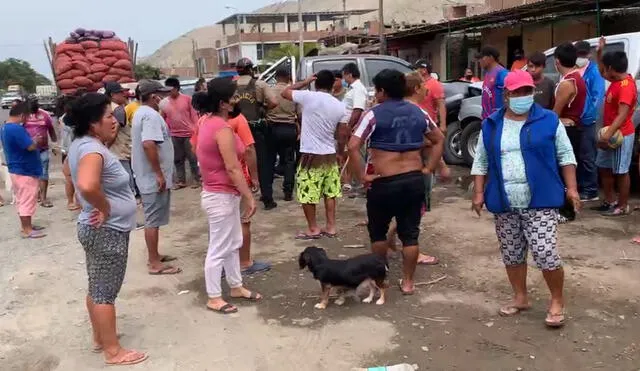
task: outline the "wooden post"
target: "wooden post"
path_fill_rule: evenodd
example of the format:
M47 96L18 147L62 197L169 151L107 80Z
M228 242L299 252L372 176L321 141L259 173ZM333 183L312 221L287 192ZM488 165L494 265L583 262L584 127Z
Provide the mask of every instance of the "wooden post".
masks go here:
M302 0L298 0L298 17L299 39L299 59L301 60L304 56L304 31L303 26L302 5Z

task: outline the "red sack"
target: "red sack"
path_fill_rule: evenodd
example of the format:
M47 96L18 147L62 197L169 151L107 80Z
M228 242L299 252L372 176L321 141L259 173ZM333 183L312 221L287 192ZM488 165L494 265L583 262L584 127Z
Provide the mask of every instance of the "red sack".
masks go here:
M103 82L114 82L118 81L118 80L121 76L114 75L108 74L110 75L106 75L103 79Z
M72 69L64 73L57 75L57 79L59 80L72 79L76 77L82 76L86 75L81 71L76 69Z
M137 81L131 77L123 77L119 79L118 82L122 84L127 83L131 83Z
M96 80L93 80L97 82L102 82L107 74L106 72L93 72L91 75L95 76Z
M120 77L127 77L131 76L131 71L113 67L109 69L109 74L113 75L117 75Z
M60 80L57 84L59 88L63 90L66 89L73 89L77 88L72 79L65 79L64 80Z
M75 94L77 89L75 88L68 88L64 89L61 89L61 92L65 95L73 95Z
M113 67L118 68L124 70L131 71L133 67L131 62L127 59L121 59L119 60L113 64Z
M86 62L82 61L73 61L72 64L74 68L79 70L83 72L86 75L90 73L91 73L90 65Z
M114 57L106 57L108 58L103 58L103 62L105 65L112 66L116 61L117 63L118 59Z
M88 78L84 76L78 76L80 77L76 77L72 80L75 85L79 87L91 87L94 83L93 81Z
M112 50L114 51L119 50L126 51L127 47L125 43L121 41L109 40L102 40L100 43L100 48L103 49Z
M84 56L84 52L69 51L65 53L71 58L73 58L75 56Z
M97 64L92 64L90 67L91 72L95 73L96 72L105 72L109 70L109 68L107 65L100 63L95 63Z
M113 52L113 56L114 56L119 59L122 59L130 61L131 59L129 53L125 51L122 51L118 50L118 51Z
M63 53L71 51L78 52L83 52L84 48L79 44L75 44L64 42L59 44L56 47L56 54L59 53Z
M78 54L76 55L74 55L71 59L74 61L79 61L87 63L88 61L88 60L84 55Z
M89 63L93 65L94 64L102 64L102 59L98 57L95 56L95 54L88 54L86 57Z
M55 66L55 72L56 76L62 75L63 74L73 69L73 67L72 63L70 59L68 60L64 59L60 61L56 61Z
M97 82L93 84L92 85L88 90L92 92L95 92L99 90L104 87L104 84L101 82Z
M80 42L80 44L83 48L84 49L90 49L95 48L95 49L99 48L99 46L98 42L90 40L88 40Z
M111 50L101 49L94 54L98 57L102 58L113 57L115 56L115 52Z

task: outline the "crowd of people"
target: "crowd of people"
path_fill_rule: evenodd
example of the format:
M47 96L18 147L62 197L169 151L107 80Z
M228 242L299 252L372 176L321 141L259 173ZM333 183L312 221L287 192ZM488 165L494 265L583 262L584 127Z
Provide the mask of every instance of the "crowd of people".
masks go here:
M160 254L160 229L169 223L172 192L188 187L201 189L201 205L209 224L209 239L204 268L208 310L223 314L238 312L233 300L260 301L262 295L243 286L243 275L269 271L270 263L254 260L251 254L251 219L257 208L257 193L266 211L278 208L272 189L276 172L283 174L283 202L292 202L295 193L308 227L291 238L304 241L338 237L337 200L345 193L356 198L366 194L367 226L373 252L384 257L396 248L396 234L402 245L403 267L399 288L406 296L415 292L414 275L418 264L438 264L438 258L419 252L420 219L429 208L435 173L445 180L451 175L442 157L447 118L442 84L432 76L433 68L427 60L419 60L409 75L387 68L372 78L376 96L371 103L357 65L349 62L339 71L323 70L292 85L289 70L277 70L273 87L255 77L253 63L244 57L237 64L238 78L216 78L200 84L193 98L181 93L179 79L140 81L130 102L129 92L117 83L105 83L104 94L80 92L61 101L61 150L68 210L79 210L77 236L85 251L88 280L86 303L92 326L95 352L103 352L106 364L134 364L144 361L148 355L121 347L116 333L115 302L126 271L130 231L143 228L148 257L146 270L151 275L181 274L173 256ZM556 244L559 210L571 218L584 201L597 200L597 172L603 181L605 200L599 208L608 217L628 214L629 170L634 131L631 119L637 97L634 78L626 74L627 62L624 52L603 53L603 39L594 62L589 61L591 50L587 42L560 44L555 51L555 65L562 78L557 85L543 76L545 54L533 53L522 68L509 72L500 65L498 49L488 46L481 50L480 63L485 71L482 101L484 121L471 174L475 177L472 207L479 215L484 206L495 215L496 230L506 270L514 292L514 301L500 309L500 315L511 316L529 308L526 286L528 249L549 286L551 300L545 323L555 328L565 324L563 289L564 275ZM0 132L24 238L45 238L43 228L31 222L38 203L51 207L47 195L49 140L58 141L51 117L32 100L15 103ZM604 132L595 134L596 111L604 100ZM317 222L317 204L324 202L325 224ZM223 276L230 288L228 300L223 297L221 283ZM610 141L620 131L623 138L619 147ZM144 221L136 221L137 207L143 208ZM612 82L605 96L604 78Z

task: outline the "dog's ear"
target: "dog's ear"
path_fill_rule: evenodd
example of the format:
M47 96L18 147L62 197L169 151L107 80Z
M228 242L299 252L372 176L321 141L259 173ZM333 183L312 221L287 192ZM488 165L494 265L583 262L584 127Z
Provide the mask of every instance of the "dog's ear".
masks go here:
M300 269L304 269L307 265L306 253L303 251L299 256L299 267Z

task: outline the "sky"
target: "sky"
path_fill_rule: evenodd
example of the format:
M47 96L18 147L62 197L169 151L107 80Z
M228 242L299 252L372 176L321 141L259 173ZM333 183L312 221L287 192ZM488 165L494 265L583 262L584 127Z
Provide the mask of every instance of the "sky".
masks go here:
M125 41L129 36L139 43L139 57L149 55L166 43L195 28L212 24L225 17L238 12L249 12L277 1L273 0L204 0L186 1L164 0L110 0L103 2L80 0L44 0L14 1L2 0L2 29L0 33L0 61L12 57L26 60L39 72L51 78L51 73L42 42L50 37L56 42L61 42L76 28L111 30L119 37ZM225 6L235 7L229 10Z

